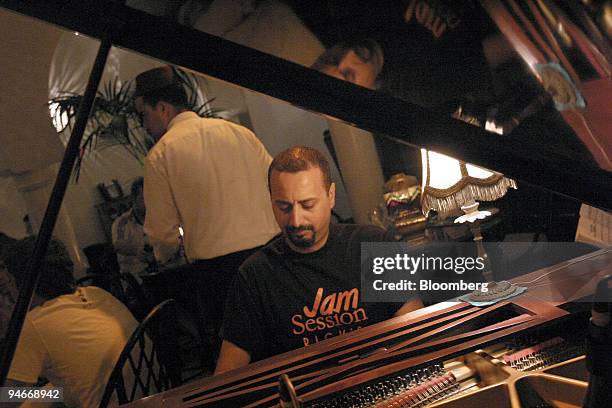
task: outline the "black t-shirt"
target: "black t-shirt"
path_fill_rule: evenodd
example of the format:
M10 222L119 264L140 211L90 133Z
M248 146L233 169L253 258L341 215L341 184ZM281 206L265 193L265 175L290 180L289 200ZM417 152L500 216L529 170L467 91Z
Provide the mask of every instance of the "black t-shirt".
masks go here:
M392 240L385 231L376 226L331 225L329 239L324 247L311 254L296 253L288 247L283 237L279 237L246 260L241 267L228 294L221 337L251 353L251 361L255 361L298 348L375 323L388 319L402 306L397 303L365 303L361 301L360 274L361 242L379 242Z

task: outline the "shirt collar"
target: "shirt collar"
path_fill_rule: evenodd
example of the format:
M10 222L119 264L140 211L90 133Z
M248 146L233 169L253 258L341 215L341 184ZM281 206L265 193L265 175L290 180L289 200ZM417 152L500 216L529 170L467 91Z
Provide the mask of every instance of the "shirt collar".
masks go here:
M194 118L199 117L195 112L191 111L185 111L176 115L169 123L166 132L171 129L175 125L187 120Z

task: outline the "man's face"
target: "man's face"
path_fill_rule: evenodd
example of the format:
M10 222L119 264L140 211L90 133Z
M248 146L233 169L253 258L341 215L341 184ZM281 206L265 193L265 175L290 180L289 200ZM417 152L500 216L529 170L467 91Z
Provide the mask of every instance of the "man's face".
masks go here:
M369 62L364 62L353 50L349 50L347 53L337 66L330 66L324 69L323 72L336 78L343 80L371 89L377 89L377 84L376 79L379 73L373 63Z
M154 107L144 102L143 97L137 97L135 101L135 107L139 116L140 116L142 124L145 129L156 141L160 139L167 130L167 122L160 102Z
M276 220L280 227L289 246L298 253L309 253L319 250L328 240L331 211L335 204L335 187L333 183L327 191L321 170L317 167L295 173L273 171L270 180L272 206Z

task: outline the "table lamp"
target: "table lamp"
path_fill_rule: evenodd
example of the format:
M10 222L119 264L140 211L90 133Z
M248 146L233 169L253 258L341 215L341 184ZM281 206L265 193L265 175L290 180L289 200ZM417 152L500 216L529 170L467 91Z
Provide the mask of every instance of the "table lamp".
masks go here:
M485 281L489 283L489 293L483 298L490 298L496 295L504 296L512 289L507 282L495 283L487 254L482 243L482 237L480 229L480 221L491 215L491 211L478 210L479 201L494 201L504 196L509 188L517 188L516 182L506 177L502 174L487 170L436 152L421 149L422 165L423 174L421 204L423 214L427 216L432 209L444 216L460 208L464 213L453 221L460 224L467 223L471 230L477 247L478 256L483 258L485 262L485 267L482 272Z

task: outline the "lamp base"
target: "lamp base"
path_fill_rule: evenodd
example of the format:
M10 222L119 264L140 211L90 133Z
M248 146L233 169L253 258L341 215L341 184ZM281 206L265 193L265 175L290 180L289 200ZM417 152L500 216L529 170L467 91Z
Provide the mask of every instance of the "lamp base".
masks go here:
M514 293L518 288L517 286L507 281L503 281L497 282L493 281L488 283L486 292L479 290L474 291L468 296L471 301L478 302L493 302L499 299L504 298Z
M454 222L459 224L466 223L474 223L479 220L482 220L492 215L490 211L478 209L479 203L477 202L473 202L460 207L464 211L464 215L457 217Z

